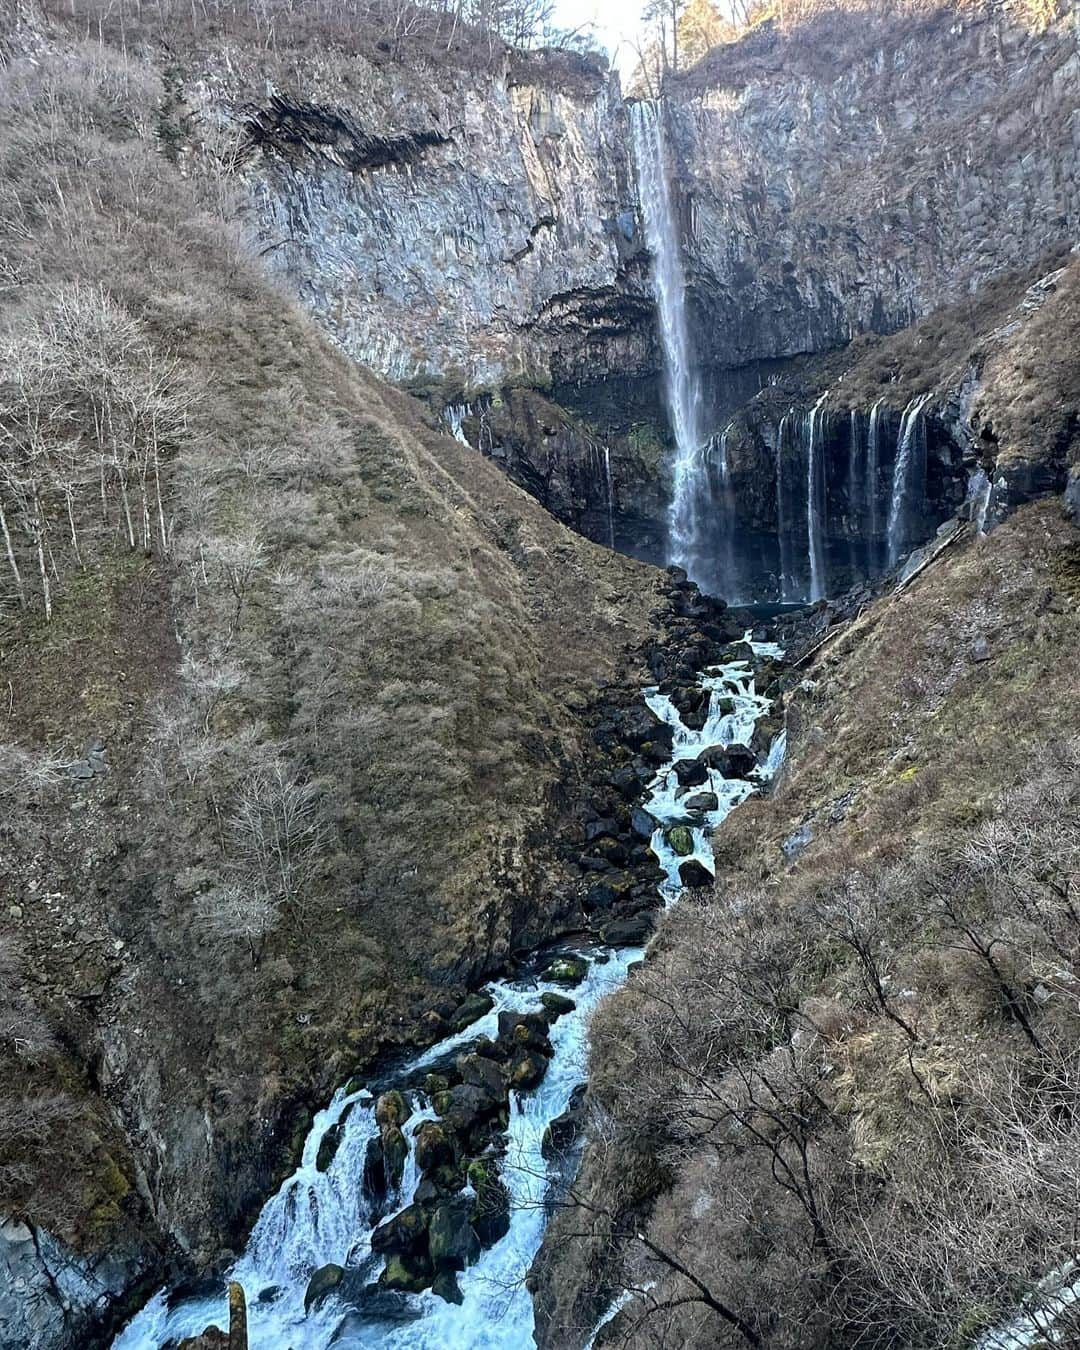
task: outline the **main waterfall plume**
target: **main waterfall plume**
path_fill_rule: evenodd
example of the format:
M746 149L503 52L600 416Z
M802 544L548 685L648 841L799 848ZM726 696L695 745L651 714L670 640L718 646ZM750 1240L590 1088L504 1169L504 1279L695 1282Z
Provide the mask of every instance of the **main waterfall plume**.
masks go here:
M698 579L702 549L700 509L707 496L707 470L702 454L700 386L692 359L686 310L686 282L682 264L678 219L671 191L661 102L643 100L630 107L639 200L646 238L653 259L652 272L663 357L664 392L676 445L668 525L670 560L686 569L692 579Z

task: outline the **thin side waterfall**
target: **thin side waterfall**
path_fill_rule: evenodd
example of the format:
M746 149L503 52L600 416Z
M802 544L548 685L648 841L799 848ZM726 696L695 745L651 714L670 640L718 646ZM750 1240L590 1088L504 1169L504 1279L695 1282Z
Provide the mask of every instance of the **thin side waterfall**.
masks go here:
M612 474L609 447L605 445L603 451L603 457L606 491L607 508L608 538L609 547L615 549L614 507L613 478Z
M977 534L982 534L986 532L988 514L992 490L992 482L981 465L970 474L966 504Z
M925 421L921 412L931 396L927 393L913 400L905 410L901 422L893 478L887 535L889 565L893 566L898 562L904 546L910 537L913 503L925 474Z
M701 453L701 399L697 374L693 364L686 310L686 281L682 263L678 217L672 197L663 124L663 109L660 101L642 101L631 105L630 114L639 199L646 239L652 258L652 279L658 317L663 360L664 391L676 447L668 525L670 560L685 569L694 580L699 569L701 549L701 507L707 496L706 468Z
M862 500L865 495L865 478L866 458L861 414L854 407L849 413L849 433L847 487L847 524L849 561L853 580L859 571L859 552L858 541Z
M825 488L822 449L822 409L828 394L827 390L808 415L807 436L808 444L807 467L807 524L810 577L809 601L814 602L824 598L826 591L826 570L823 541L825 502Z
M880 523L878 481L881 461L882 427L884 400L879 399L873 405L870 413L867 446L866 477L865 483L866 495L866 515L869 525L869 533L871 540L876 541L880 528Z
M793 442L794 422L794 412L789 412L782 418L777 432L775 453L776 475L776 500L778 547L780 563L779 598L781 603L792 602L796 596L792 566L792 541L787 525L786 492L784 469L784 455Z

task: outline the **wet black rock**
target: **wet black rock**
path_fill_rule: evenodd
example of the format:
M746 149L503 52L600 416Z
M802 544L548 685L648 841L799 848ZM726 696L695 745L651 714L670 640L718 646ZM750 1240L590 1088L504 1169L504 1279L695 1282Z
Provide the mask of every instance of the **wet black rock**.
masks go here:
M439 1204L432 1214L428 1228L428 1246L431 1265L437 1269L463 1270L476 1259L480 1251L480 1244L471 1224L472 1203L470 1199L458 1198Z
M617 893L614 887L606 882L596 882L588 887L583 898L583 907L587 913L610 909L615 902Z
M328 1263L315 1271L310 1278L305 1292L304 1303L305 1312L309 1311L311 1307L327 1294L340 1285L345 1273L342 1266L332 1263Z
M680 865L679 870L680 881L683 886L690 889L709 887L713 884L714 878L704 865L695 859L689 859Z
M429 1221L428 1213L421 1205L413 1203L383 1223L373 1231L371 1238L371 1248L374 1253L384 1255L420 1250L426 1239Z
M586 1086L582 1084L574 1088L567 1108L562 1114L551 1121L545 1130L541 1147L542 1155L549 1160L562 1156L571 1148L579 1135L583 1124Z
M746 778L757 766L757 757L751 747L737 744L724 747L711 747L702 752L697 758L697 763L707 768L717 770L726 778Z
M693 793L685 797L680 804L684 810L697 814L703 814L716 811L719 805L718 796L710 791Z
M651 839L656 827L656 823L653 817L641 807L636 807L631 814L631 827L634 835L643 840L647 841Z
M698 760L683 759L676 762L673 767L678 783L684 787L695 787L705 785L708 780L708 768Z
M592 842L607 836L618 836L618 827L614 819L602 817L587 822L585 826L585 836L586 842Z
M653 929L653 921L648 912L640 912L635 914L623 916L603 926L600 932L601 939L606 944L615 947L640 946L647 940Z

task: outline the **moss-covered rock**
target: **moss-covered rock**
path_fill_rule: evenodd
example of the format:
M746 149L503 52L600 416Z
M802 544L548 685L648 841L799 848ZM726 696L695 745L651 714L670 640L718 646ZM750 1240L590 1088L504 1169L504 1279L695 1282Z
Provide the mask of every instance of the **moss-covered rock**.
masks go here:
M397 1090L391 1090L380 1095L376 1102L375 1109L375 1115L376 1123L382 1128L389 1126L395 1126L399 1127L405 1124L411 1115L411 1109L403 1093Z
M583 981L588 971L588 963L584 958L572 955L556 958L548 967L545 972L545 978L569 986L575 986Z
M678 825L667 831L666 838L668 845L677 856L684 857L692 855L694 851L694 840L690 828L684 825Z
M554 1020L574 1011L576 1007L575 1001L566 996L553 991L545 991L541 996L541 1004Z

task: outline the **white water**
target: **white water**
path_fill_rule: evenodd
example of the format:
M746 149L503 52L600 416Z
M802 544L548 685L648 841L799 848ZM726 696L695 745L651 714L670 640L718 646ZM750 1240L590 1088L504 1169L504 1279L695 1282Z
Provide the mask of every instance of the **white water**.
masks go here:
M825 490L822 444L822 409L828 394L827 390L808 415L807 496L807 522L810 586L809 601L815 602L824 598L826 593L826 574L823 544L823 525Z
M610 448L605 445L603 449L603 457L606 488L608 535L608 544L611 549L615 549L614 508L614 499L613 480L610 456Z
M371 1236L377 1219L363 1199L362 1180L368 1142L377 1134L373 1096L365 1088L348 1095L341 1089L313 1123L298 1169L265 1205L244 1253L227 1275L243 1284L248 1299L250 1344L258 1350L482 1350L523 1350L533 1342L533 1306L523 1280L539 1248L548 1219L545 1203L553 1177L540 1148L547 1125L567 1109L573 1089L585 1079L588 1019L599 1000L622 984L641 949L588 949L589 969L585 981L572 992L577 1008L554 1023L549 1034L555 1052L541 1085L531 1093L513 1095L502 1178L511 1195L510 1231L458 1277L464 1304L449 1304L430 1292L398 1297L399 1315L353 1311L333 1293L304 1313L304 1296L312 1272L330 1262L360 1271L361 1283L376 1279L382 1262L371 1257ZM658 823L652 846L665 872L660 895L670 904L681 891L678 858L665 840L665 827L687 819L673 765L712 747L749 743L756 721L770 706L755 690L750 665L738 662L706 671L699 683L711 693L707 717L700 732L685 727L670 700L655 689L645 690L646 702L673 731L673 758L649 783L643 805ZM196 1335L209 1324L228 1325L223 1279L221 1297L185 1300L170 1309L161 1290L115 1340L113 1350L157 1350L166 1339ZM495 1007L475 1024L415 1057L393 1079L401 1081L482 1035L496 1036L500 1010L535 1010L544 990L558 987L534 979L490 984ZM719 808L694 818L694 857L712 873L711 832L727 813L756 789L751 782L728 779L711 769L708 784L690 791L715 791ZM344 1118L341 1141L327 1172L315 1166L323 1135ZM398 1209L410 1203L419 1178L412 1148L396 1199ZM418 1123L435 1115L420 1092L414 1092L405 1134L410 1144ZM762 781L779 767L783 754L783 736L777 738L756 777ZM776 644L752 642L746 639L756 655L769 658L782 653ZM729 697L731 712L720 706Z
M866 510L871 540L876 540L880 529L878 482L881 459L882 419L885 401L880 399L873 404L870 414L867 447L866 484Z
M905 410L901 422L893 478L887 533L889 566L894 566L898 561L904 545L910 535L910 516L913 498L917 492L920 467L924 472L924 422L921 411L931 396L927 393L913 400Z
M785 523L786 506L785 499L785 480L783 470L784 452L791 443L794 412L789 412L782 418L778 428L775 453L776 475L776 496L778 543L780 565L779 598L782 603L790 602L795 596L795 582L792 570L791 539Z
M630 114L639 199L646 239L652 258L652 275L663 357L664 390L676 446L668 524L670 560L696 579L701 545L701 508L707 497L706 468L702 457L701 400L697 373L693 365L686 310L686 282L682 264L678 218L672 197L663 122L663 109L660 101L642 101L631 105Z
M966 504L969 508L970 516L978 535L986 532L988 514L992 491L992 483L984 469L980 467L972 472L969 479Z

